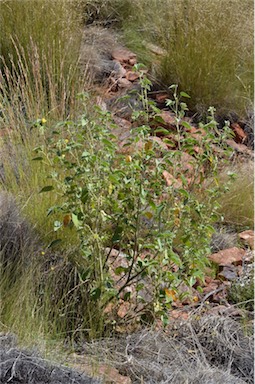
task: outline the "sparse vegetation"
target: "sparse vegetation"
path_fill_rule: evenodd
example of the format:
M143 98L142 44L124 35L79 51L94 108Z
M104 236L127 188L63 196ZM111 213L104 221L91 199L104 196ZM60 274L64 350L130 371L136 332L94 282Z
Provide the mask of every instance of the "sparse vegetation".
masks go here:
M253 89L253 68L252 5L250 0L214 1L199 0L135 1L98 1L82 0L52 1L50 8L47 0L35 0L32 8L27 1L2 0L0 4L0 194L1 328L16 333L21 343L31 345L42 340L65 339L74 343L103 336L155 323L168 326L172 305L180 306L185 299L194 306L203 297L209 252L238 245L236 230L253 229L253 180L252 163L224 167L230 158L226 142L230 132L229 123L218 126L216 113L223 114L233 111L244 118L250 107ZM121 92L120 102L128 107L131 129L127 138L120 142L117 132L120 128L109 111L116 99L94 101L98 83L119 70L125 73L132 65L134 76L139 77L130 93ZM115 27L120 37L149 68L148 75L141 64L121 64L109 55L116 43L110 28L105 34L102 25ZM253 285L250 278L245 288L237 281L228 293L233 303L245 302L247 311L252 310ZM170 121L169 126L162 116L162 112L148 96L155 79L167 89L168 97L164 106ZM200 334L198 361L202 355L206 368L215 361L208 362L202 353L204 336ZM195 370L185 363L195 380L202 380L206 374L203 367L197 376ZM214 365L206 377L209 383L214 373L226 378ZM249 374L250 366L241 361L244 381ZM187 116L195 111L200 122L195 126ZM100 22L100 28L90 26L87 35L82 23L92 24ZM226 375L238 376L238 366ZM135 362L134 376L142 364ZM148 345L155 346L149 334ZM224 232L222 224L232 229ZM98 82L91 93L93 81ZM168 373L161 371L165 381ZM130 97L136 100L134 109ZM219 328L216 321L213 333ZM250 353L246 347L241 353ZM175 378L181 379L178 371Z
M93 7L94 12L91 12L91 19L96 21L100 20L107 20L114 25L121 26L126 44L138 54L141 61L151 65L155 78L166 86L177 84L191 96L189 107L198 112L204 114L209 106L213 105L219 113L224 113L232 110L245 116L248 109L252 108L253 86L253 2L249 0L242 1L236 0L231 1L183 0L152 1L144 0L128 0L122 1L117 0L113 1L98 1ZM151 43L157 46L162 53L156 55L149 49ZM85 1L87 8L91 10L92 6L90 1Z

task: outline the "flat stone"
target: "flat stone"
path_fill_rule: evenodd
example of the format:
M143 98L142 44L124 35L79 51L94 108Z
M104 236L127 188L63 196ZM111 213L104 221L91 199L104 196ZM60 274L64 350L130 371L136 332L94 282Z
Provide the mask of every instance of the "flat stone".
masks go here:
M254 250L254 231L252 230L247 230L240 233L238 234L239 238L253 250Z
M122 48L116 48L118 49L114 49L111 54L113 59L118 61L121 63L129 63L131 59L136 59L136 54L126 49Z
M246 253L243 249L235 247L232 247L213 254L209 256L209 259L215 263L221 266L232 265L230 264L238 265L242 264L242 262L244 258Z
M126 74L126 79L132 82L137 80L138 78L139 80L139 73L131 71L128 71Z
M232 122L231 127L235 134L235 141L238 143L244 143L247 138L247 134L244 131L240 126L238 123L233 123Z
M127 89L132 87L132 82L130 81L126 78L119 78L117 82L118 88L125 89L125 88Z

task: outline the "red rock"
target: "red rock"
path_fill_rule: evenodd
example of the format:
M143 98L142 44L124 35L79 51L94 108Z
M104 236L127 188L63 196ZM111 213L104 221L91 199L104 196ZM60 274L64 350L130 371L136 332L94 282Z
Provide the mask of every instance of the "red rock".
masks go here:
M245 256L246 251L240 248L234 247L233 248L229 248L213 254L209 256L209 259L215 263L221 266L231 265L232 264L236 265L241 264Z
M133 66L137 63L137 59L134 57L135 58L131 58L129 59L129 63L132 67Z
M176 130L176 118L174 114L169 111L163 111L158 115L163 121L164 122L157 124L160 126L162 126L170 130Z
M232 122L231 127L235 134L235 141L238 143L244 143L247 138L247 134L244 131L240 126L238 123L233 123Z
M247 230L242 232L238 234L239 238L245 243L248 244L251 249L254 250L254 231L252 230Z
M168 93L159 93L155 95L155 97L156 101L160 104L165 104L166 101L169 97Z
M118 61L121 63L129 63L131 59L136 59L136 54L126 49L118 48L112 51L112 57L113 59Z
M203 288L203 293L206 294L207 294L216 290L219 286L219 281L212 280L207 286Z
M169 314L169 319L178 320L176 319L181 320L188 320L189 318L189 313L183 311L183 309L173 309L175 310L171 310Z
M124 318L130 310L131 304L128 302L122 301L120 304L117 314L120 318Z
M163 140L159 137L155 136L151 136L149 139L149 140L154 142L158 144L156 145L161 148L161 149L165 151L169 149L168 148L167 144L163 142Z
M168 186L172 186L177 189L182 187L182 183L178 180L173 177L174 176L167 171L165 169L162 174L164 179L165 179L167 187Z
M131 71L128 71L126 74L126 79L131 82L133 82L138 79L139 79L139 73Z
M236 143L233 139L228 139L230 140L226 140L226 143L234 150L239 153L246 154L250 152L246 145L242 144L240 144Z
M117 369L108 364L102 363L96 359L92 359L92 358L85 355L79 355L75 353L71 354L68 362L72 368L76 369L83 374L85 374L101 379L103 383L122 384L131 384L132 382L128 376L124 376L119 373Z

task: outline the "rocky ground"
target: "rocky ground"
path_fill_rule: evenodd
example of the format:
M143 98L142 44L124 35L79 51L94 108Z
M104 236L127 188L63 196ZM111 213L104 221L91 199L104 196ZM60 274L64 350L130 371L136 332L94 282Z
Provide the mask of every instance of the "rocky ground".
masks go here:
M78 345L76 352L64 361L76 369L74 370L47 362L35 353L19 349L13 336L3 334L0 338L1 361L0 366L0 383L38 384L91 383L181 383L203 383L208 384L229 383L253 383L253 342L250 329L246 335L239 321L245 316L250 327L252 312L239 308L228 301L228 292L231 284L249 285L253 276L254 230L247 230L239 233L225 228L218 228L211 242L212 254L208 257L217 267L218 272L215 279L207 275L201 295L195 291L190 294L197 300L175 301L172 310L169 314L171 326L166 330L144 330L125 336L126 329L120 330L121 336L117 339L107 339L92 344ZM91 72L92 81L100 85L96 103L102 108L111 112L117 127L114 131L121 149L131 133L132 125L131 115L133 110L141 107L138 95L139 87L139 74L133 70L137 60L136 55L118 44L113 36L98 28L84 35L83 55L91 54L91 61L87 70ZM11 198L1 194L0 199L0 226L1 234L0 245L3 255L12 255L13 262L19 251L19 244L25 244L29 247L38 247L37 243L28 244L30 230L13 204ZM254 161L252 121L239 121L238 117L231 115L230 121L234 136L227 142L232 151L232 162ZM149 92L149 97L154 100L161 111L162 126L169 131L169 137L174 142L176 129L174 116L165 106L165 101L169 96L167 90L158 88ZM191 116L188 120L191 126L190 135L199 135L198 126ZM161 135L152 137L159 145L166 148ZM166 184L177 182L168 174L163 174ZM93 371L87 356L96 360L97 368ZM118 312L119 317L125 317L125 307L120 305ZM160 55L165 54L154 47L147 47ZM128 102L122 98L129 94ZM97 379L90 378L96 372ZM5 178L0 171L0 178ZM188 158L184 156L184 164ZM167 148L173 150L177 148Z
M44 360L37 353L17 348L14 335L0 335L1 368L0 377L0 383L23 384L81 384L104 383L129 384L133 383L160 384L170 383L181 384L185 383L190 384L232 384L253 383L254 368L253 361L253 340L252 333L245 335L242 326L239 322L230 316L200 316L190 321L173 323L169 329L164 331L147 329L117 338L102 340L80 345L76 352L66 357L64 361L70 368Z

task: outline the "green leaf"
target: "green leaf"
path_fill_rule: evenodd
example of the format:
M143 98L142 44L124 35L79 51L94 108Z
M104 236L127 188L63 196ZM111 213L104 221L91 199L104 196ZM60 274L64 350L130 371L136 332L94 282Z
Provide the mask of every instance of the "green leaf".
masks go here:
M120 266L118 267L114 270L114 273L119 276L120 274L121 276L121 273L125 272L125 274L128 270L128 268Z
M41 189L39 193L47 192L50 191L54 190L54 187L51 185L47 186L46 186Z
M89 196L89 192L87 187L84 187L82 190L81 196L81 200L84 205L88 200Z
M181 93L180 91L180 96L188 98L191 98L188 94L182 91Z
M115 231L112 238L112 242L115 243L119 242L121 240L123 229L122 227L118 226L115 230Z
M61 228L62 227L62 223L59 221L55 221L54 224L54 230L55 232Z
M181 267L182 266L182 262L179 256L177 255L179 254L177 254L173 252L173 254L172 252L170 257L172 262L173 261L177 266Z
M34 158L33 157L32 161L39 161L43 160L43 157L41 156L39 156Z
M77 215L73 213L72 214L72 219L73 223L77 229L81 229L80 228L82 224L83 223L79 220Z
M129 300L131 296L131 292L126 292L124 295L123 300L125 301L129 301Z
M189 193L185 190L183 189L179 189L179 193L180 193L186 197L189 198Z
M167 129L163 128L158 128L153 132L157 133L161 133L165 135L169 135L169 131Z
M182 126L188 129L192 128L191 127L191 126L188 122L182 121L181 124Z
M51 242L48 246L47 248L53 248L51 247L55 246L61 242L62 242L62 239L58 238L60 239L56 239Z
M101 290L98 286L98 288L92 289L90 293L92 299L96 301L101 295Z

